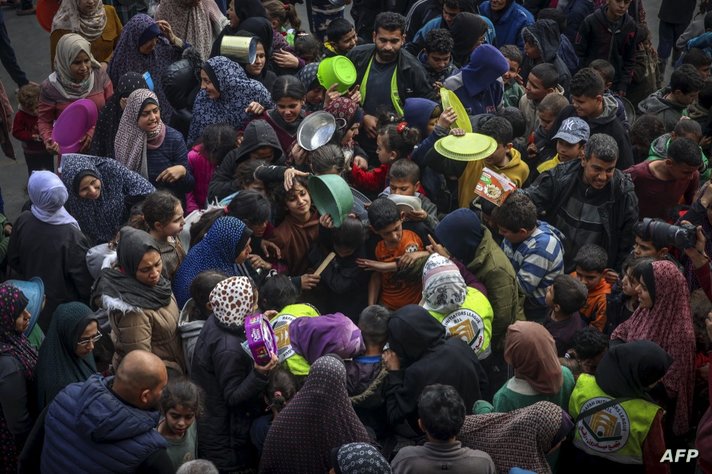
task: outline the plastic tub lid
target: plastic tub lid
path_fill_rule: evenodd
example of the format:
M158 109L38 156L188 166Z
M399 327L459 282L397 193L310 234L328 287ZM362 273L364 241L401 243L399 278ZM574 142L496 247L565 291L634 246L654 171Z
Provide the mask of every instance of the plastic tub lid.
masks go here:
M476 161L484 159L492 155L497 147L496 141L491 137L477 133L467 133L463 136L456 136L452 135L439 139L434 146L435 150L441 155L453 160L462 161Z

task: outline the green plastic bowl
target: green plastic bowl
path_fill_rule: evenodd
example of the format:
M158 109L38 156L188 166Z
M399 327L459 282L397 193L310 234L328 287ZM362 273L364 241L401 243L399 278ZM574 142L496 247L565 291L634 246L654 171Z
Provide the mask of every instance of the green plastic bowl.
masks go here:
M325 89L329 89L334 84L338 84L337 91L340 93L345 93L356 82L357 74L356 70L352 62L345 56L339 56L341 55L323 59L319 64L317 72L317 77L320 83Z
M347 182L338 175L322 175L320 176L311 176L308 182L308 186L312 201L315 206L321 215L329 214L333 221L334 227L339 227L353 208L353 195Z

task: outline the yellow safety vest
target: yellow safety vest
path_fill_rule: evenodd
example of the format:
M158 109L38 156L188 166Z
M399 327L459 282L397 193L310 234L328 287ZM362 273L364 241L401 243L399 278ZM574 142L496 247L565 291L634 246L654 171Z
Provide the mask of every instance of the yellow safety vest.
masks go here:
M403 109L400 102L400 98L397 85L397 77L398 67L396 65L390 81L390 95L393 107L396 113L399 117L403 117ZM373 56L369 61L368 65L362 80L360 89L361 95L361 107L365 103L368 79L373 60Z
M643 464L642 445L647 436L653 421L660 407L655 404L642 399L631 399L596 412L577 422L575 429L574 445L588 454L605 458L619 464ZM569 413L575 419L580 413L613 399L598 386L594 376L587 374L581 374L571 395L569 403Z
M468 287L465 301L460 308L448 314L441 313L434 311L428 311L434 318L444 325L449 335L459 337L469 345L477 355L479 359L484 359L489 356L491 352L490 343L492 330L493 310L487 298L477 289Z
M277 341L279 361L294 375L302 376L308 375L310 367L310 365L304 357L294 351L289 336L289 326L294 319L301 317L314 317L319 316L318 311L312 306L305 304L294 304L284 307L270 322L274 331Z

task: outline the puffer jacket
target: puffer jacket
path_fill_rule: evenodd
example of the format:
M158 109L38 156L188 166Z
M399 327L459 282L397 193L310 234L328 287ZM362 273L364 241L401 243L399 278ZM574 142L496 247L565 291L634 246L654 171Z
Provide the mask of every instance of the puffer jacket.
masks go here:
M174 110L169 125L179 131L183 137L187 137L192 115L193 104L200 89L200 77L199 73L202 61L191 48L184 52L182 59L170 65L163 74L162 81L163 90L168 101Z
M109 313L109 320L112 330L111 336L115 347L114 356L112 362L113 367L117 367L125 355L133 350L140 349L151 352L163 360L167 368L172 369L180 373L185 373L185 364L180 336L178 331L179 309L173 295L169 305L155 310L143 309L130 306L120 300L103 295L102 300L102 305Z
M537 64L546 62L554 65L559 75L559 83L563 88L567 97L571 79L571 74L568 67L558 53L561 45L561 40L558 25L553 20L545 19L535 21L533 25L522 28L522 37L524 41L531 36L540 53L540 58L534 60L525 55L521 67L521 77L526 80L531 69Z

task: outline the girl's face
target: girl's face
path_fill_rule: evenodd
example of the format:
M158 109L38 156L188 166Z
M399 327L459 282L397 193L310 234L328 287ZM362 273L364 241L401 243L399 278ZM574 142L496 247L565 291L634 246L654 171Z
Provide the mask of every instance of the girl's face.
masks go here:
M79 186L78 196L84 199L95 200L99 198L101 194L101 187L102 185L101 180L93 176L86 176L81 179Z
M253 190L258 192L264 196L267 197L266 189L263 181L259 180L255 180L250 183L246 185L244 189L249 190Z
M341 146L350 146L354 138L358 136L360 123L356 122L348 129L341 141Z
M311 216L311 198L307 189L300 184L295 184L287 198L286 205L288 212L299 221L307 221Z
M263 221L265 222L255 224L251 224L247 226L252 230L254 236L259 238L263 237L267 227L268 221Z
M184 226L184 212L181 204L179 202L175 207L173 215L169 221L165 223L160 223L158 222L154 223L154 228L160 233L162 237L176 237L182 230Z
M86 15L91 13L95 8L98 0L77 0L77 6L80 13Z
M632 296L637 295L636 286L637 288L638 282L634 278L630 269L628 269L625 273L622 279L622 289L623 293L627 296Z
M256 49L256 53L255 62L252 64L247 64L244 68L249 75L254 76L259 76L262 72L265 66L266 62L266 55L264 47L261 43L257 43Z
M25 308L21 314L16 318L15 323L15 329L17 333L22 333L28 329L31 316L30 312Z
M91 71L91 60L89 56L86 52L82 51L75 58L69 66L71 78L74 82L79 83L84 81L88 79L90 75Z
M377 137L377 147L376 151L380 163L387 164L395 161L396 157L396 153L388 150L387 141L387 137L383 134L379 134Z
M238 254L235 260L235 263L239 265L244 263L245 262L252 251L251 244L251 238L250 238L242 251Z
M638 295L639 303L640 307L649 309L653 307L653 302L650 294L647 287L643 281L639 281L637 286L636 291Z
M296 99L289 97L283 97L276 102L276 107L277 111L284 121L288 123L293 123L300 115L302 106L305 101Z
M155 287L160 280L162 269L162 261L159 252L151 250L144 254L144 255L138 266L135 276L137 281L149 287Z
M326 91L321 85L309 90L306 95L305 99L307 103L315 105L323 103L325 97Z
M151 133L156 131L160 127L161 119L159 106L155 104L147 104L142 110L138 119L138 127L146 133Z
M212 82L208 75L205 71L201 69L200 75L201 79L201 86L200 84L201 89L205 90L209 98L213 100L216 100L220 97L220 93L216 87Z
M175 406L166 411L165 416L165 422L168 429L177 437L183 437L187 430L195 422L195 412L193 408L180 405Z
M92 352L95 346L95 338L100 337L101 335L98 329L98 323L95 321L91 321L79 337L76 345L75 346L75 353L79 358L83 358Z
M158 42L158 37L155 37L150 40L144 43L139 46L139 52L142 54L147 55L151 53L155 48Z

